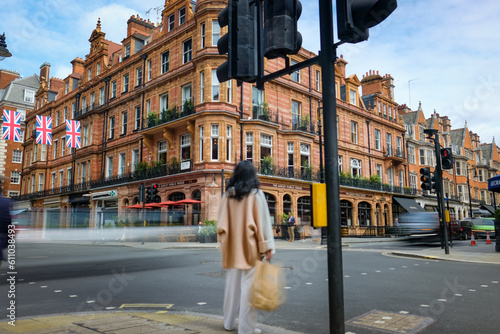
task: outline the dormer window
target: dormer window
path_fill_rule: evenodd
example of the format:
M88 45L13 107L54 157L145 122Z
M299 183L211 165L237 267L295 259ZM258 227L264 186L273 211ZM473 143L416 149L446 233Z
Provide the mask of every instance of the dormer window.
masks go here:
M168 31L170 31L174 29L175 19L175 18L174 14L171 14L168 19Z
M92 70L90 67L88 70L88 79L90 82L92 74Z
M96 66L96 75L100 75L101 69L101 64L99 61Z
M35 92L30 90L25 90L24 93L24 102L33 103L34 103L35 99L34 100L35 94Z
M125 49L124 58L129 57L130 55L131 48L130 47L130 42L129 44L125 45Z
M66 82L65 85L65 93L66 95L69 91L69 82Z
M185 7L184 7L179 10L179 25L183 24L185 21L186 11Z
M356 105L356 91L351 89L350 92L350 103L354 105Z

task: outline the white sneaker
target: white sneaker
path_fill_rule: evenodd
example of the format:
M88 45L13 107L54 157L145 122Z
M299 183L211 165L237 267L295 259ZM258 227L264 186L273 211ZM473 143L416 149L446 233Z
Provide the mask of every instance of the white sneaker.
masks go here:
M262 330L258 328L255 328L253 333L256 334L261 334L262 332Z

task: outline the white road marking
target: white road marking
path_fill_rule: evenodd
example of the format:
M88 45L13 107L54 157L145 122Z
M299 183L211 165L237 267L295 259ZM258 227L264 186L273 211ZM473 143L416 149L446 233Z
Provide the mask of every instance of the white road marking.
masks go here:
M456 296L460 297L464 295L460 294L455 294L455 296Z
M200 305L205 305L208 303L204 302L200 302L196 304Z
M78 297L78 295L69 295L70 298L74 298Z
M367 273L361 273L361 275L367 275Z
M423 304L421 305L420 306L420 307L427 308L430 306L428 305Z
M407 268L407 266L402 266L402 268Z
M59 293L63 291L61 290L54 290L55 293Z
M414 266L419 266L419 264L414 264Z
M469 289L468 291L473 292L477 291L474 289Z
M32 285L37 284L35 282L31 282L28 284Z
M291 287L287 287L289 286L285 287L283 288L285 289L291 289Z
M386 316L385 316L381 319L388 320L392 319L392 317Z
M106 310L111 310L116 309L116 307L105 307Z
M407 314L410 312L406 311L399 311L400 314Z
M395 270L395 268L388 268L391 270Z
M489 286L487 285L481 285L481 287L486 288Z
M386 321L382 321L378 320L379 321L374 321L374 323L379 324L384 324L385 322Z
M445 302L448 300L446 299L442 298L444 299L438 299L438 301Z
M348 275L343 276L346 278L347 278L351 277Z
M498 281L493 281L490 283L497 284L498 284Z
M41 288L47 288L49 286L41 286Z
M307 282L306 285L312 285L314 283Z
M379 270L374 271L377 273L378 273L382 272Z
M90 304L91 303L95 303L95 301L93 300L88 300L85 302Z

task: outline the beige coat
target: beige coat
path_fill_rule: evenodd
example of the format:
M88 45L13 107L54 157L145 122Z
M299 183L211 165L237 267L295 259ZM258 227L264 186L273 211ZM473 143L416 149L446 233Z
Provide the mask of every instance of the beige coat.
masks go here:
M217 227L219 238L221 244L222 258L222 266L226 269L234 268L239 269L249 269L254 267L257 260L261 260L267 250L272 250L274 253L274 239L268 206L264 195L262 191L256 189L240 201L228 197L228 192L225 193L220 204Z

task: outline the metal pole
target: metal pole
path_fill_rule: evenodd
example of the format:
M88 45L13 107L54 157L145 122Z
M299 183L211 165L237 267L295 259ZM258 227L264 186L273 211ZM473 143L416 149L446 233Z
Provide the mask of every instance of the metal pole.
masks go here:
M322 70L323 115L324 119L325 135L324 141L325 147L325 166L327 197L327 239L328 261L329 311L330 333L345 333L345 323L343 281L340 217L340 196L338 166L338 148L336 124L337 113L336 108L334 63L336 59L336 47L333 43L333 14L332 1L325 1L319 0L320 32L321 47L320 54L320 63Z
M445 254L449 254L449 247L448 240L447 225L445 219L445 210L443 188L442 169L441 160L440 145L439 138L439 134L436 129L434 134L434 138L436 157L437 163L435 173L437 175L436 182L436 188L438 199L438 205L440 212L440 222L442 227L442 231L444 244Z

